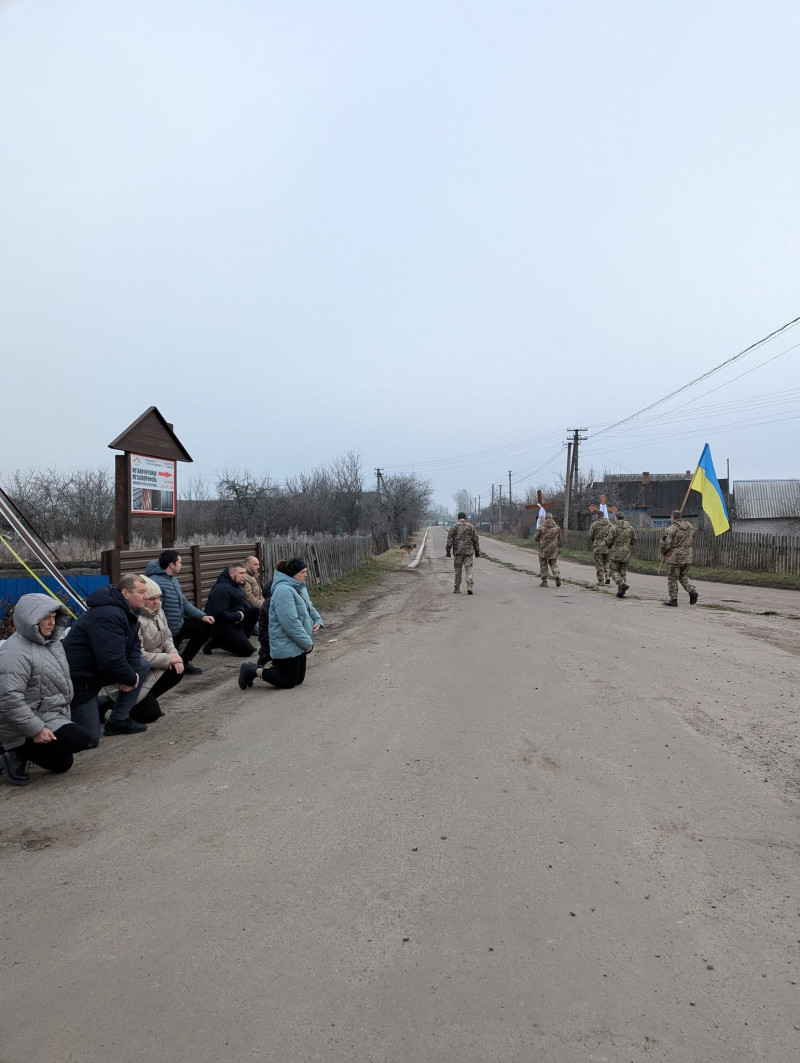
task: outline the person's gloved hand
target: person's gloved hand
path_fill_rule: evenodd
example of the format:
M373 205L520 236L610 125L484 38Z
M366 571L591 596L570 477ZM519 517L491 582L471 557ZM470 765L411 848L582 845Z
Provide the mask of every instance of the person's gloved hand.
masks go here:
M474 552L475 557L477 558L481 556L479 550L476 549Z

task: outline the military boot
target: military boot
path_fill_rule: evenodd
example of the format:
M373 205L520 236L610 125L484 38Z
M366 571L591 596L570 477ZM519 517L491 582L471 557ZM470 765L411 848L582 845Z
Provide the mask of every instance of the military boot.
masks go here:
M677 599L670 599L663 602L663 605L673 607L677 607L678 603Z
M460 586L455 586L453 592L453 593L458 594L460 594L461 593Z
M689 599L690 605L694 605L697 601L699 596L698 592L696 590L689 593Z
M545 587L545 589L548 585L548 583L546 579L545 580L541 580L540 585L540 587Z

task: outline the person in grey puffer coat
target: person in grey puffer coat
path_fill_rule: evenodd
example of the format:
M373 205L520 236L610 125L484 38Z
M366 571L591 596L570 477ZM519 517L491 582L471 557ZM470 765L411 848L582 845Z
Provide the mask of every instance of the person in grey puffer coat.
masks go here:
M69 669L61 639L69 618L67 608L48 595L36 593L21 596L14 610L15 633L0 647L0 741L3 747L0 762L8 780L15 785L26 785L29 781L26 764L30 761L51 772L62 773L71 769L74 754L90 747L90 735L71 721L70 708L73 690Z

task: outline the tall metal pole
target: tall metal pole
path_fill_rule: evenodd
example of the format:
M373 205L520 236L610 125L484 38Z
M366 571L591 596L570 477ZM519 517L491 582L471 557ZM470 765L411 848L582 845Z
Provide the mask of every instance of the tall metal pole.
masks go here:
M510 511L512 499L512 489L511 485L512 471L510 470L508 471L509 483L509 491L508 495L509 511Z
M502 483L498 487L498 523L501 527L502 523Z
M565 497L564 508L563 529L565 536L569 527L569 515L571 486L572 468L572 442L567 443L567 457L565 487Z

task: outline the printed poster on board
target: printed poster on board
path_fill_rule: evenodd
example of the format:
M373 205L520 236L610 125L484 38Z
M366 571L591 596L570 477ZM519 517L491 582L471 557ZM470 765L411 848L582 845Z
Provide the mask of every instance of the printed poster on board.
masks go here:
M176 461L130 453L131 502L131 515L172 516L176 515Z

